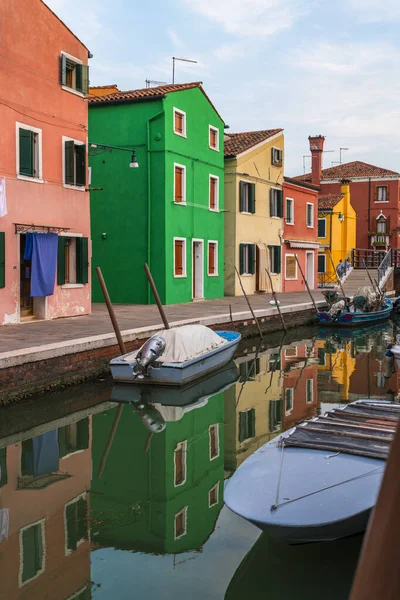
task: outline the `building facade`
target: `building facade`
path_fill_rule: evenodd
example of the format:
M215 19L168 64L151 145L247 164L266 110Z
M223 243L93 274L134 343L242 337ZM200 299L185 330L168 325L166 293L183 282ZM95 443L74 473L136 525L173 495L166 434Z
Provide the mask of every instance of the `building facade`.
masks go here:
M90 251L90 205L87 190L87 136L88 114L85 97L88 81L88 50L41 0L26 3L4 0L0 5L0 62L0 84L3 100L0 106L1 138L0 151L0 324L18 323L37 318L46 319L91 313L91 298L88 267Z
M206 95L200 83L191 83L100 95L99 89L89 101L92 183L94 189L91 198L93 253L93 267L101 266L113 303L147 303L154 302L143 268L144 262L149 265L163 304L170 304L223 297L224 242L224 214L223 121ZM103 300L97 280L93 280L93 300L99 303Z
M275 291L282 291L281 274L282 266L281 247L283 232L283 196L282 187L284 163L284 138L282 129L259 131L225 135L225 206L227 211L225 215L225 295L242 295L238 272L247 295L272 289L265 269L270 273Z
M284 241L282 248L282 291L286 292L297 291L304 291L306 287L304 276L311 290L317 288L318 239L317 233L318 225L318 188L310 184L302 183L284 176L283 185L284 213L284 231L283 235ZM299 261L301 270L298 265L297 260Z

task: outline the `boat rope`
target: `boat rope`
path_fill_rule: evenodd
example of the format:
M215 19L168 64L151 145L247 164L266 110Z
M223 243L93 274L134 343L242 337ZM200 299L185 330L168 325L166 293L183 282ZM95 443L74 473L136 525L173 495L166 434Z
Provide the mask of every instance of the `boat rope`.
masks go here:
M367 472L344 481L339 482L314 491L303 495L296 498L287 500L279 504L275 503L275 504L271 506L271 510L274 510L285 505L289 504L316 494L336 487L341 485L355 481L384 469L386 467L379 467ZM280 483L280 475L279 477L279 485Z
M281 447L282 448L280 466L278 480L276 495L275 500L275 504L271 506L271 510L275 510L279 506L278 504L280 487L282 471L283 467L284 449L285 447L284 440L282 440Z

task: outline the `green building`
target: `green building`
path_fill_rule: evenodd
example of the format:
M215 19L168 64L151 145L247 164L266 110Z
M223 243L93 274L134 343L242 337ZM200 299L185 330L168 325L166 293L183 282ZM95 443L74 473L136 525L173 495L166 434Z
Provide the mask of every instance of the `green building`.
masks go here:
M89 145L91 172L91 209L93 268L100 265L112 300L116 303L152 303L153 299L142 265L148 262L163 304L189 302L193 299L222 297L224 293L224 223L223 202L224 180L224 123L199 83L169 85L103 95L95 88L89 100ZM104 301L96 276L93 272L93 301ZM128 153L134 149L135 155Z

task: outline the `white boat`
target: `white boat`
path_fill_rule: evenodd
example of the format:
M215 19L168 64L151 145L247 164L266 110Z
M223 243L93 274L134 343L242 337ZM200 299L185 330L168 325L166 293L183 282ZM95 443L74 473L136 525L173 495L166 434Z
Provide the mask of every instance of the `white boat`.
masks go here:
M139 349L111 360L110 367L114 381L141 385L145 384L169 386L182 386L217 370L230 361L241 339L241 335L233 331L214 331L202 325L188 325L180 327L167 329L152 337Z

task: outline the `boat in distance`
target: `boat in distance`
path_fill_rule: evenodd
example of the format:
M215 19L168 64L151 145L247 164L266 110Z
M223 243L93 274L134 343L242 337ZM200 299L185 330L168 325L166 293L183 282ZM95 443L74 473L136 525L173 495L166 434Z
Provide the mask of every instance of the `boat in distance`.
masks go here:
M342 328L371 325L380 321L388 319L393 309L392 301L388 298L385 298L382 307L377 310L369 312L356 311L344 311L338 315L333 315L326 311L318 311L318 319L321 326Z

